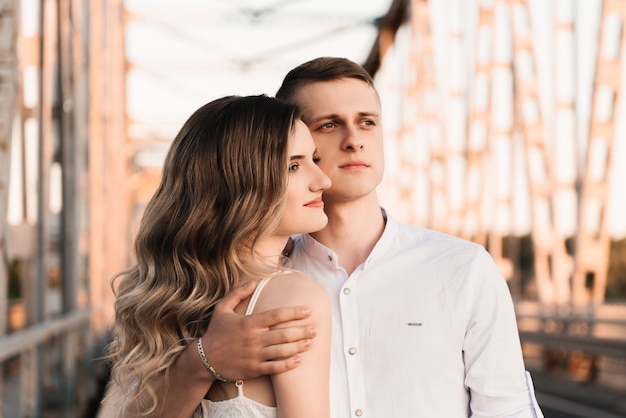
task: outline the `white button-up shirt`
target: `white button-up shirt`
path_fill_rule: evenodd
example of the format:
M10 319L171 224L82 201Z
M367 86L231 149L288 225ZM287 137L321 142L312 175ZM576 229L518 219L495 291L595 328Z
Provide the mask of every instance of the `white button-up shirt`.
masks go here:
M331 417L336 418L361 417L369 418L418 417L439 418L474 417L505 417L528 418L543 417L535 399L530 377L525 371L512 300L506 283L490 255L479 245L433 231L398 223L388 218L383 235L368 258L349 276L339 264L336 253L307 235L297 236L291 257L292 266L318 280L330 294L333 313L330 393L331 397Z

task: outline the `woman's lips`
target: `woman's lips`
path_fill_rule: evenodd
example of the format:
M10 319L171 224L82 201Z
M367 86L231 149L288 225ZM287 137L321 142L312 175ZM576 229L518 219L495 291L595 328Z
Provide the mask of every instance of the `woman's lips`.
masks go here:
M309 207L318 208L322 208L324 207L324 203L321 197L319 197L305 204L304 206Z

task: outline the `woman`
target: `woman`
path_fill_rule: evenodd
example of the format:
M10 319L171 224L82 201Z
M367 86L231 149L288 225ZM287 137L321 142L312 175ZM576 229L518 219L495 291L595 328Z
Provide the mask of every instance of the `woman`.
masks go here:
M308 129L299 118L295 107L265 96L231 97L216 100L198 109L183 126L173 142L164 163L161 183L145 210L135 244L137 264L118 275L119 283L116 293L116 327L110 353L113 362L112 379L125 396L118 409L120 416L148 416L168 400L159 399L168 389L156 386L166 384L170 367L181 355L192 356L206 377L206 399L199 405L187 405L194 416L215 417L328 417L328 390L330 329L330 309L327 294L313 279L283 266L282 251L291 235L319 230L327 223L320 194L330 186L330 179L316 166L315 147ZM216 303L234 287L250 280L261 281L252 297L235 308L240 313L262 312L283 306L310 306L312 314L305 322L317 325L318 333L311 349L301 355L301 366L283 373L237 382L226 381L209 365L202 338Z

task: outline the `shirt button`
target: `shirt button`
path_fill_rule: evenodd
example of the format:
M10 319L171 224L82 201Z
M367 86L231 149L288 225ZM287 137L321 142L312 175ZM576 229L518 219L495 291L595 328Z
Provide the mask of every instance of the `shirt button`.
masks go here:
M345 295L349 295L351 292L350 288L345 288L344 287L343 292Z
M357 351L356 348L352 347L350 349L349 347L348 353L351 355L355 355Z
M333 261L333 259L331 255L329 255L328 258L329 261Z
M356 411L354 412L357 417L359 417L363 415L363 413L361 409L356 409L358 410L354 410Z

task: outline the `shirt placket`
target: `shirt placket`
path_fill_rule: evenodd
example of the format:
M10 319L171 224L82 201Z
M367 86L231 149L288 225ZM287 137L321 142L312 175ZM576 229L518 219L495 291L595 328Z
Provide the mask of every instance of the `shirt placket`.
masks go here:
M349 390L351 416L356 417L362 417L366 416L364 391L363 386L363 374L360 348L359 327L359 322L357 304L357 280L362 271L357 270L350 277L341 288L340 301L341 315L344 347L343 346Z

